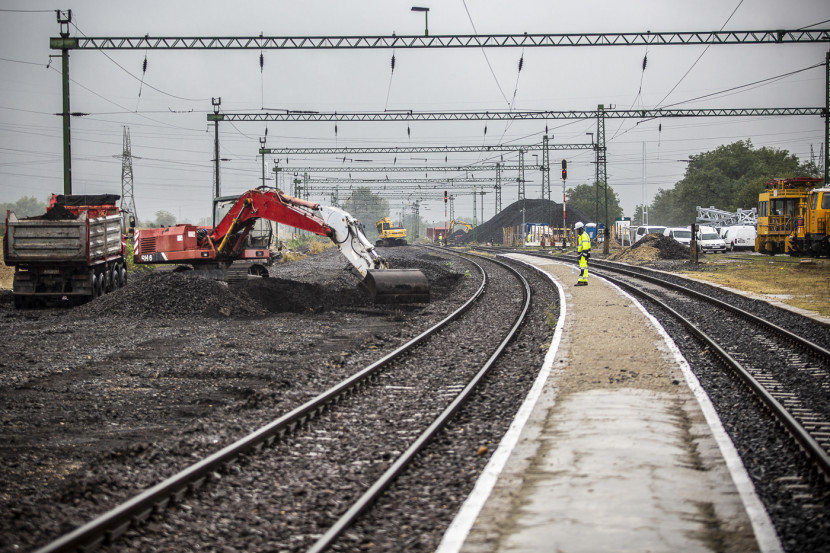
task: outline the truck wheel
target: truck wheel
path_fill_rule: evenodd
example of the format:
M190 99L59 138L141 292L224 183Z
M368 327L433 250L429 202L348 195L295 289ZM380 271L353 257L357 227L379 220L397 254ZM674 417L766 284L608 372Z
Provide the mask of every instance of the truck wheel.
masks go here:
M94 300L102 295L102 275L97 274L93 271L91 274L92 286L92 299Z
M117 264L112 266L110 270L107 272L109 284L108 292L111 292L115 290L120 287L119 278L120 273Z
M125 266L122 266L120 270L120 278L121 286L123 287L127 285L128 278L127 277L127 270Z

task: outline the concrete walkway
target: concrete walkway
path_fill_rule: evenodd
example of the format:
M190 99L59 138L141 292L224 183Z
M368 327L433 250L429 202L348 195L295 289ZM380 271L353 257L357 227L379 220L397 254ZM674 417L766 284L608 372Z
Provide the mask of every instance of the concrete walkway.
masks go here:
M439 547L439 553L564 552L779 552L781 545L739 459L706 397L676 347L659 325L626 294L590 275L588 287L574 287L577 277L568 266L517 254L517 259L543 267L560 284L565 304L545 369L526 403L524 421L521 413L497 451Z

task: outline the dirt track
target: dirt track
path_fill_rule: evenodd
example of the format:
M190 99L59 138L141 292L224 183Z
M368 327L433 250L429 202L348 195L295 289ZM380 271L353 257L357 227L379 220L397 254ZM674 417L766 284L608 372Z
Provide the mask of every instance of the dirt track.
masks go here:
M140 465L153 461L141 457L148 444L175 447L175 436L207 428L214 417L234 421L240 435L253 429L245 413L266 408L278 413L311 397L381 351L391 349L418 328L425 328L466 295L467 280L446 260L412 247L384 251L395 268L421 267L431 283L433 300L429 305L375 306L358 286L361 280L334 249L311 259L274 267L273 278L225 284L176 272L133 274L128 286L76 309L58 307L23 311L15 310L9 290L0 291L0 368L4 375L0 395L3 407L0 458L0 508L5 514L0 532L0 551L28 549L33 545L25 536L42 532L43 511L57 499L67 500L87 492L95 483L85 481L85 466L113 456L133 456ZM213 436L212 449L239 436Z

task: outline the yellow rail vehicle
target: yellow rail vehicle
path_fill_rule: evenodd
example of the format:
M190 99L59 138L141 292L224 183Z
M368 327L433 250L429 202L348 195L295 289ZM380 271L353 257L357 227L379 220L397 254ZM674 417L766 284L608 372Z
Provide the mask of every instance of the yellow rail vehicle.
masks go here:
M758 224L755 251L769 254L786 253L793 255L830 255L830 240L828 236L828 218L830 218L830 188L814 188L822 179L802 177L784 179L775 179L767 183L765 191L759 195L758 216Z

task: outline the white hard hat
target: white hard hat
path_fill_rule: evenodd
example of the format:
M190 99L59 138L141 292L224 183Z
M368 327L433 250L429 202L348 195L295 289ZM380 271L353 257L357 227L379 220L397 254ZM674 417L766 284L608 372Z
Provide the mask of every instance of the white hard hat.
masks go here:
M584 227L584 224L581 222L577 222L574 226L574 228L575 230L580 229Z

